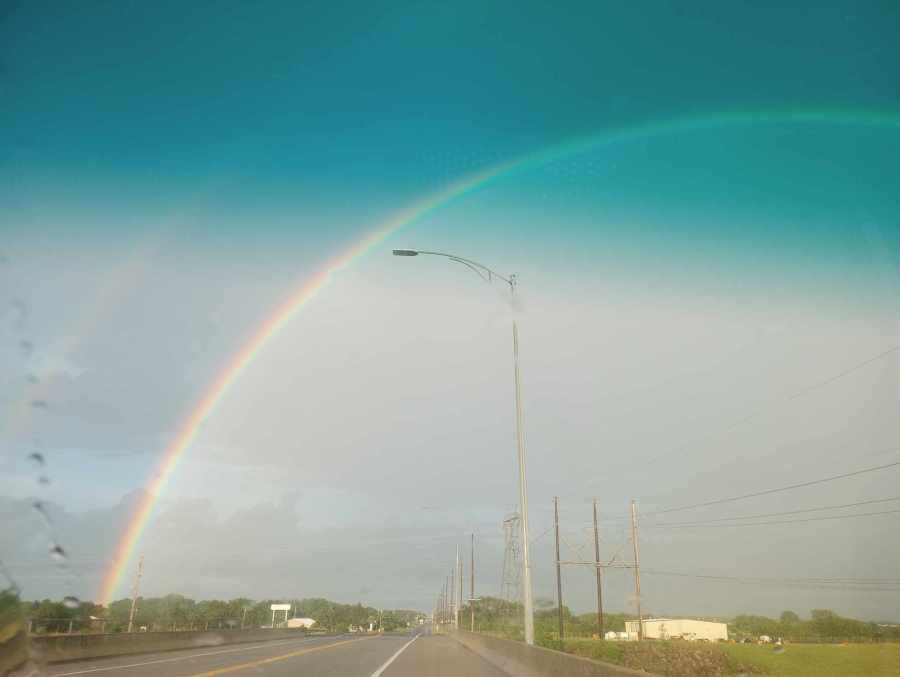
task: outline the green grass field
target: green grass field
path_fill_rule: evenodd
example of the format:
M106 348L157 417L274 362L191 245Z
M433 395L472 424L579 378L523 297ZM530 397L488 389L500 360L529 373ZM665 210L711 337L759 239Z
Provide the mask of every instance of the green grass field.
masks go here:
M772 647L764 645L724 644L718 646L739 662L759 666L766 670L766 674L776 677L900 677L900 644L853 644L843 645L821 644L787 644L783 653L775 654Z
M563 650L581 656L614 663L670 677L731 677L743 673L751 677L900 677L900 644L787 644L782 653L775 653L773 645L725 644L714 644L677 641L669 642L602 642L594 640L566 640ZM549 646L560 650L564 646Z

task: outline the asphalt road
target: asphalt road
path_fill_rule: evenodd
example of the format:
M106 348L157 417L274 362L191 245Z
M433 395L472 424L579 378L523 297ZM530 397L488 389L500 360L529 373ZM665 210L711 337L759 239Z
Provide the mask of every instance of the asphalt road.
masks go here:
M447 636L421 634L417 635L355 636L322 637L225 646L88 660L48 666L41 674L56 677L103 677L115 675L130 677L210 677L227 674L265 675L273 677L295 675L310 677L456 677L463 675L474 677L510 677L503 672Z

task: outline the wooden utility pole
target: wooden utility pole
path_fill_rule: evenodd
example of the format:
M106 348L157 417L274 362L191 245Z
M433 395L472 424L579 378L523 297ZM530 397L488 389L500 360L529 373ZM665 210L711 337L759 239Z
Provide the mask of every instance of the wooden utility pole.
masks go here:
M558 615L559 637L560 641L564 639L563 608L561 581L560 546L559 541L559 525L558 502L558 497L554 497L555 529L556 576L557 580L558 606Z
M471 542L470 581L470 631L474 633L475 613L475 573L474 542L474 532L471 536Z
M447 583L446 585L447 593L444 599L444 605L447 611L444 617L444 623L450 623L453 619L453 585L450 581L450 576L447 576Z
M596 498L593 502L593 521L596 576L597 608L598 631L600 640L604 639L604 624L602 598L602 584L600 558L599 538L597 508Z
M631 527L633 546L635 581L635 592L637 608L638 622L638 640L643 640L643 625L641 607L640 572L639 557L639 551L636 522L636 507L635 502L632 498L631 503Z
M463 570L463 561L460 557L459 551L459 547L457 544L457 578L458 582L457 589L457 600L455 621L456 629L459 630L459 614L462 608L463 592L464 587Z
M137 605L137 597L138 599L140 581L142 574L144 556L142 554L139 560L137 572L132 592L132 600L129 617L128 627L127 632L130 633L133 631L133 626Z
M450 607L449 611L450 615L450 622L455 625L456 617L456 568L455 564L451 570L450 579Z

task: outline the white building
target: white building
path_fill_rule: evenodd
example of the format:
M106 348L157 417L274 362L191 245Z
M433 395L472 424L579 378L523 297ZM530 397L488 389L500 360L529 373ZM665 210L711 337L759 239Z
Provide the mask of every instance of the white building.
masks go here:
M314 619L308 618L292 618L287 620L287 628L311 628L316 622Z
M643 620L643 637L647 639L675 639L715 641L728 639L727 630L727 624L723 623L690 619L649 618ZM629 638L638 638L638 621L626 621L626 630Z
M630 639L628 633L625 632L607 631L604 636L606 640L615 641L625 641Z

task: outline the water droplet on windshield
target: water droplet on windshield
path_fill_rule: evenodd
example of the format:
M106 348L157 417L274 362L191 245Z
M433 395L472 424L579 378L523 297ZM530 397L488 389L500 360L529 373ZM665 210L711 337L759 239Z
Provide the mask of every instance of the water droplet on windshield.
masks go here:
M63 603L66 608L73 609L77 608L79 605L79 599L73 596L67 596L63 598Z
M19 299L16 299L9 303L16 315L15 326L15 330L23 330L27 316L27 307L23 301Z
M24 301L17 298L10 302L13 307L23 315L27 313L27 307Z
M58 544L54 544L50 550L50 554L52 558L58 562L64 562L67 558L67 554L63 548Z
M35 501L33 504L33 508L40 514L42 518L45 522L48 527L51 526L51 520L47 511L44 505L41 501Z

